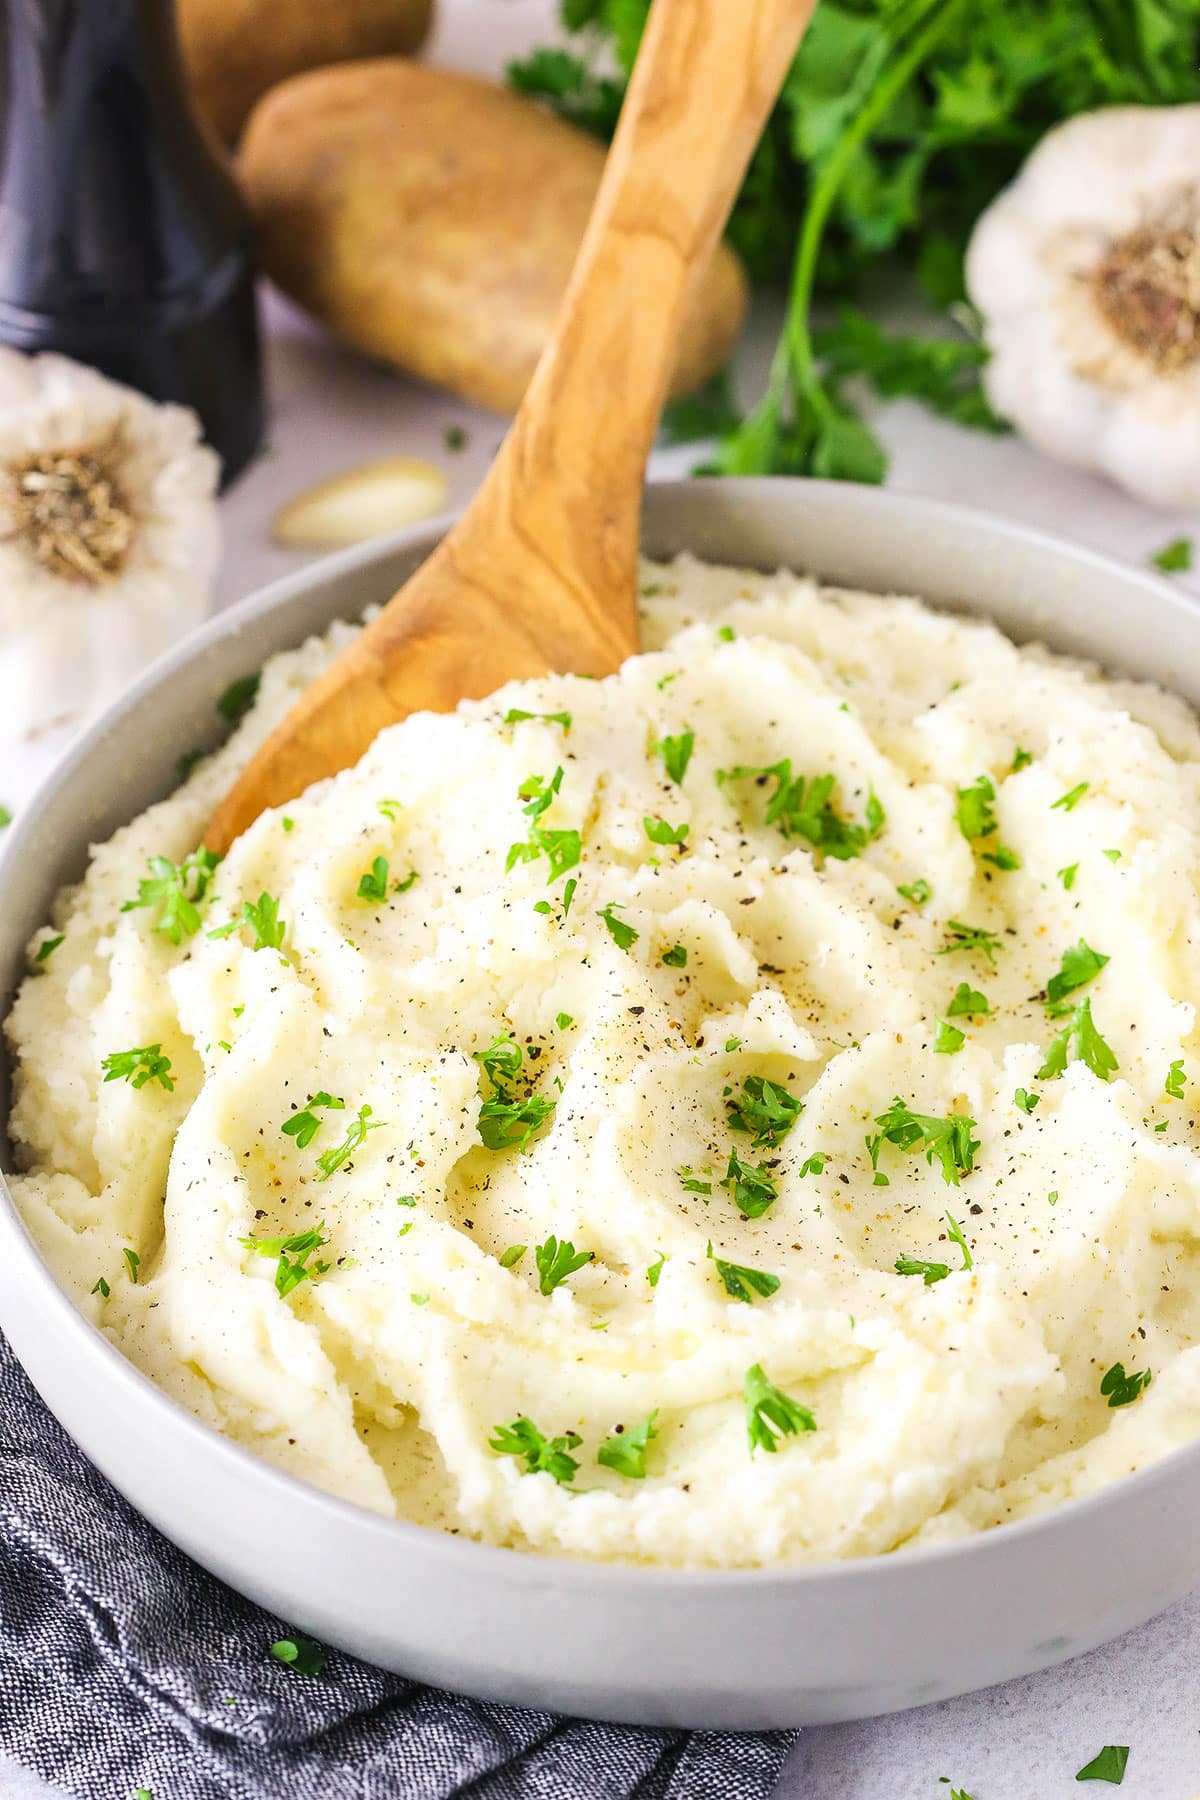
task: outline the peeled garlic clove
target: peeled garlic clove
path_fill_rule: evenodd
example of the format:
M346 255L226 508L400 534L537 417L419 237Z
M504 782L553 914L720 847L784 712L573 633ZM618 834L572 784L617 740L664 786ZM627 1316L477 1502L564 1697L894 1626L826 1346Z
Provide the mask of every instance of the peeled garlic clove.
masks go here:
M290 547L315 548L350 545L432 517L445 508L448 492L445 476L434 465L413 457L397 456L370 463L318 484L285 505L274 517L272 529L275 541Z

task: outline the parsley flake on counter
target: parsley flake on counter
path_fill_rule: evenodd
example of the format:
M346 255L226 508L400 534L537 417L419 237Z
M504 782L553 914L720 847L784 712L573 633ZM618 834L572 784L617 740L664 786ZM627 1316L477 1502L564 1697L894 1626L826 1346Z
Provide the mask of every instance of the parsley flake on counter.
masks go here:
M342 1167L365 1142L369 1132L381 1128L383 1122L372 1120L372 1108L368 1103L359 1107L358 1116L349 1124L345 1136L340 1144L324 1152L317 1160L320 1180L326 1180Z
M716 1256L710 1239L707 1246L706 1256L713 1262L727 1292L733 1299L751 1304L755 1294L762 1298L768 1298L778 1291L781 1284L780 1278L769 1272L727 1262Z
M516 1265L526 1253L527 1245L523 1244L514 1244L506 1249L499 1257L500 1266L507 1269Z
M660 757L667 775L677 785L682 785L694 748L695 739L693 731L689 728L680 735L662 737L654 748Z
M1167 1097L1174 1099L1183 1099L1187 1078L1184 1070L1182 1058L1171 1062L1164 1086L1164 1091Z
M970 1135L976 1124L973 1118L955 1113L942 1117L918 1114L897 1096L888 1110L874 1121L881 1127L880 1137L876 1139L872 1162L876 1165L882 1141L886 1141L905 1151L924 1152L931 1167L937 1159L947 1184L958 1186L960 1174L972 1172L974 1153L981 1146Z
M1092 1760L1079 1770L1075 1778L1077 1782L1102 1781L1114 1785L1122 1785L1130 1753L1128 1746L1105 1745Z
M317 1642L296 1632L291 1636L275 1641L270 1647L271 1654L276 1660L300 1674L317 1678L323 1673L328 1661L327 1653Z
M641 1423L628 1431L612 1434L602 1442L597 1451L597 1462L629 1479L642 1480L645 1476L645 1457L650 1441L658 1435L654 1425L659 1412L656 1407Z
M1079 867L1078 862L1059 868L1057 875L1064 889L1068 892L1073 888Z
M1108 956L1095 951L1081 938L1076 945L1070 947L1064 952L1060 969L1046 983L1046 1004L1052 1018L1071 1009L1063 1003L1067 996L1094 979L1110 960Z
M597 911L597 915L604 923L618 948L628 952L638 940L640 934L625 922L616 917L617 910L623 910L624 903L609 902L604 908Z
M379 905L387 898L389 875L389 861L382 856L375 856L371 868L360 877L356 892L358 898Z
M1193 565L1193 541L1186 537L1179 537L1170 541L1150 557L1151 564L1162 572L1177 573L1190 571Z
M324 1235L324 1221L315 1227L293 1235L268 1238L243 1237L238 1240L240 1244L258 1256L278 1258L274 1281L276 1289L281 1297L285 1297L314 1273L323 1273L328 1265L316 1265L313 1271L307 1267L308 1259L314 1251L324 1246L329 1241Z
M525 1473L532 1474L545 1472L561 1485L572 1483L580 1463L568 1453L579 1447L583 1439L572 1430L549 1440L527 1417L520 1415L508 1424L495 1426L488 1446L500 1454L523 1458L526 1464Z
M960 1050L965 1042L965 1033L945 1020L937 1019L933 1048L935 1054L955 1054Z
M1084 780L1069 790L1052 803L1051 810L1073 811L1090 787L1090 782Z
M804 1110L803 1102L793 1096L782 1086L762 1077L750 1076L744 1082L741 1093L725 1100L728 1126L732 1131L752 1135L752 1148L775 1147L787 1136Z
M1117 1057L1092 1020L1090 999L1084 999L1079 1005L1072 1007L1056 1007L1052 1016L1059 1017L1066 1016L1066 1023L1051 1041L1044 1062L1037 1072L1037 1079L1048 1080L1062 1076L1070 1060L1080 1060L1101 1080L1107 1081L1118 1069Z
M760 1448L769 1453L775 1453L779 1437L817 1430L816 1421L811 1411L793 1400L768 1381L761 1365L756 1363L750 1367L744 1378L743 1393L747 1431L751 1453Z
M258 694L260 683L260 674L253 673L233 681L216 702L216 711L229 722L237 724L253 706Z
M167 1091L173 1091L175 1085L171 1073L171 1059L163 1055L161 1043L149 1046L111 1053L103 1059L104 1081L125 1080L135 1089L140 1089L154 1079Z
M698 1178L689 1165L683 1165L675 1171L684 1191L707 1197L712 1195L712 1183Z
M34 958L34 962L39 965L45 963L53 953L65 940L65 935L57 935L43 940L39 946Z
M749 1218L757 1218L767 1210L778 1196L778 1187L774 1178L767 1169L742 1162L734 1149L730 1155L727 1171L719 1185L729 1192L738 1210Z
M785 838L797 836L837 861L857 857L881 832L887 819L883 807L873 790L869 793L863 825L842 817L831 804L836 778L831 774L813 778L793 777L791 759L784 759L771 766L739 766L718 773L718 781L750 780L761 786L770 778L777 784L764 813L764 824L777 825Z
M940 956L958 952L977 953L985 957L989 964L994 966L997 949L1001 947L999 933L987 929L975 927L961 921L950 919L945 926L946 942L935 954Z
M1117 1361L1106 1373L1100 1382L1100 1394L1106 1397L1110 1409L1123 1407L1133 1403L1151 1383L1153 1377L1150 1369L1126 1374L1123 1363Z
M663 1267L667 1258L666 1253L660 1252L656 1261L646 1268L645 1275L647 1282L652 1289L657 1288Z
M539 713L512 707L504 716L502 723L506 725L535 720L560 725L565 735L569 734L572 724L572 714L566 711Z
M102 1275L96 1283L91 1291L92 1295L98 1295L104 1299L108 1299L111 1295L111 1289L106 1279Z
M153 929L163 933L175 945L181 944L184 938L195 934L201 926L199 907L208 892L214 871L222 859L213 852L203 848L190 854L178 865L163 856L151 856L146 863L152 873L139 881L137 898L123 903L121 913L149 907L158 908Z
M990 1005L985 995L978 990L974 990L966 981L958 985L947 1009L947 1017L987 1015L991 1010Z
M577 1251L570 1240L559 1240L551 1233L543 1243L535 1247L535 1257L539 1278L539 1291L547 1297L569 1276L593 1260L594 1251Z
M665 966L683 968L687 966L688 954L686 947L680 943L676 944L662 954L661 961Z
M1031 1115L1041 1096L1030 1092L1023 1087L1018 1087L1014 1094L1014 1102L1019 1109L1027 1115Z
M304 1109L295 1113L282 1124L281 1132L296 1139L297 1148L304 1149L313 1141L324 1121L317 1116L315 1109L319 1107L334 1110L344 1110L345 1101L323 1090L313 1096Z
M651 842L663 846L683 846L689 834L690 826L686 822L674 827L660 818L647 817L643 819L644 830Z
M131 1248L125 1247L122 1252L127 1268L131 1283L135 1285L139 1284L140 1255Z
M245 902L239 915L227 924L208 933L209 939L226 939L246 925L256 934L252 950L281 949L286 932L286 924L278 917L279 903L278 899L264 891L256 902Z
M923 878L919 878L910 884L900 884L897 889L898 893L916 907L923 907L932 896L933 891L929 882Z

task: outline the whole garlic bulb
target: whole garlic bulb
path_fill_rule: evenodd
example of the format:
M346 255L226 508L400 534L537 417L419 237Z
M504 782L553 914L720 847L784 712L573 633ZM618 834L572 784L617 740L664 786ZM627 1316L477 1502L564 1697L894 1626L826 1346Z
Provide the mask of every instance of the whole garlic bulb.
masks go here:
M976 226L967 254L967 290L983 318L991 359L984 376L990 403L1038 447L1062 460L1099 472L1141 499L1163 507L1200 508L1200 104L1159 108L1124 106L1077 116L1050 132L1028 158L1015 182L994 201Z
M215 498L219 466L215 453L200 444L197 417L182 407L158 404L69 359L51 354L30 357L0 346L0 742L16 743L65 722L81 719L127 684L152 659L205 616L220 546Z

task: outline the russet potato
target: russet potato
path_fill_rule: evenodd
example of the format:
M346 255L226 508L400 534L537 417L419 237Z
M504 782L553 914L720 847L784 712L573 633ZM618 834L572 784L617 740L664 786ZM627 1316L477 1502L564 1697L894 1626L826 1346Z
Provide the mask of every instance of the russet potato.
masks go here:
M503 413L515 410L552 329L600 180L606 150L600 143L523 96L472 77L388 58L322 69L290 79L264 97L249 122L238 163L242 185L255 219L262 265L278 285L346 342L387 363ZM691 390L723 365L738 334L746 304L746 280L734 252L722 244L701 278L681 335L674 393Z

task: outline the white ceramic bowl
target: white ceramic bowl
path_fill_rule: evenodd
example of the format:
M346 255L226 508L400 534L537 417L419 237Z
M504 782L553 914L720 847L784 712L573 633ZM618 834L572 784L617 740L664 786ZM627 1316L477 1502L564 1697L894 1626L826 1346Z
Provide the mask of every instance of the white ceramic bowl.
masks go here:
M56 1287L4 1193L0 1191L0 1322L44 1399L94 1462L165 1534L225 1581L323 1640L414 1676L478 1695L594 1716L674 1726L754 1728L840 1720L931 1701L1045 1666L1091 1647L1161 1610L1200 1579L1200 1442L1099 1494L961 1543L825 1567L721 1573L596 1566L499 1550L379 1517L292 1480L198 1423L117 1354ZM1163 682L1200 707L1200 612L1166 582L1029 531L941 505L848 485L761 479L660 485L647 491L644 543L653 555L687 548L716 561L808 570L845 585L909 593L994 618L1017 639L1038 638L1126 673ZM60 884L82 872L87 848L168 790L177 756L215 737L214 696L270 654L390 593L436 542L445 522L339 555L246 601L164 660L73 749L35 806L8 831L0 861L0 1012L24 970L24 946ZM7 1161L5 1085L0 1077L0 1161ZM286 1565L267 1551L286 1543ZM299 1588L286 1570L305 1569Z

